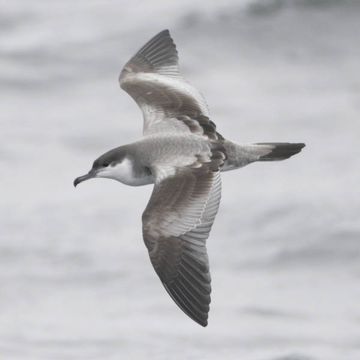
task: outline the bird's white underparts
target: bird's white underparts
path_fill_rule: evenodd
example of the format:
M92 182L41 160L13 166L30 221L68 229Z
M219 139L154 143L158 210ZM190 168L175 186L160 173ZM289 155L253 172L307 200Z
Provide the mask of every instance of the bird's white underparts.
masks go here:
M142 111L144 120L143 135L139 140L108 151L95 160L89 173L74 180L74 185L92 178L110 178L132 186L154 184L152 195L142 217L144 242L149 252L151 262L163 285L176 304L191 318L202 326L207 326L210 300L211 282L206 243L219 206L221 195L221 172L236 169L257 161L284 160L299 152L305 145L301 143L261 143L241 145L226 139L218 133L214 122L210 120L207 105L201 93L185 80L179 70L177 50L168 30L164 30L147 42L125 65L119 78L121 88L131 95Z

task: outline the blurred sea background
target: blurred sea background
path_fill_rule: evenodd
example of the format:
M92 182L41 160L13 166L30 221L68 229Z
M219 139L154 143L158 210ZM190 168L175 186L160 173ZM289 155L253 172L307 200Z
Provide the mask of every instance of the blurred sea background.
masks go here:
M311 0L225 1L186 0L178 1L77 1L1 0L0 5L0 287L0 359L14 360L217 359L270 360L359 360L360 353L360 1ZM238 171L223 174L223 194L220 209L208 242L213 288L209 325L203 329L185 316L170 299L152 269L141 234L141 216L151 193L152 187L131 188L109 180L88 181L75 190L72 184L73 178L88 171L94 159L109 149L141 137L142 115L133 100L119 88L117 77L123 65L148 39L165 28L169 28L179 51L182 73L204 94L220 133L234 141L246 143L272 141L305 142L307 146L302 153L286 161L254 164Z

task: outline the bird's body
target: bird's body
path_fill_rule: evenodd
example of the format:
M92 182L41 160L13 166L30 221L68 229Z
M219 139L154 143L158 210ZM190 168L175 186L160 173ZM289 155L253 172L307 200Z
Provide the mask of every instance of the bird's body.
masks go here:
M155 270L169 294L181 309L194 320L203 326L207 325L211 291L209 265L206 247L206 242L218 209L221 195L220 172L237 169L255 161L283 160L301 151L304 144L276 143L264 143L245 145L240 145L226 139L216 131L216 126L208 117L208 108L201 94L192 86L184 80L179 71L177 51L168 31L166 29L154 37L126 64L120 75L120 84L134 99L142 110L144 118L144 126L143 137L137 141L108 151L97 159L89 173L74 180L75 185L85 180L96 177L110 178L132 186L154 184L154 189L150 200L143 214L143 237Z
M104 154L105 158L112 157L110 156L124 152L124 158L121 162L111 167L106 177L109 177L131 186L140 186L154 183L155 179L150 170L153 166L164 167L181 167L190 165L196 161L196 156L209 156L210 152L210 144L204 139L195 135L173 135L161 134L159 135L150 135L132 143L116 148Z

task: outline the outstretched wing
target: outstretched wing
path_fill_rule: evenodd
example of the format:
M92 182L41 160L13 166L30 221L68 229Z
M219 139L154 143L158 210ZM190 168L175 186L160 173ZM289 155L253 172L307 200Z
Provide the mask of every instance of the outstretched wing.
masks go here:
M216 133L216 125L208 119L208 108L202 95L181 76L179 70L177 50L168 30L164 30L155 36L136 53L124 67L119 78L120 86L132 96L143 112L144 122L144 136L160 132L189 132L206 136L213 139L217 139L221 136Z
M219 205L221 193L220 173L199 174L196 170L179 172L176 176L168 178L155 186L149 203L143 215L143 237L149 252L150 258L155 270L167 291L179 307L191 318L203 326L207 325L211 291L209 265L206 247L206 242Z
M179 307L191 318L202 326L206 326L209 310L211 286L208 258L206 248L206 242L218 209L221 196L221 182L219 168L223 165L224 156L218 154L216 159L197 168L186 167L175 169L155 169L156 180L152 195L146 209L143 214L143 237L148 250L152 264L167 291Z

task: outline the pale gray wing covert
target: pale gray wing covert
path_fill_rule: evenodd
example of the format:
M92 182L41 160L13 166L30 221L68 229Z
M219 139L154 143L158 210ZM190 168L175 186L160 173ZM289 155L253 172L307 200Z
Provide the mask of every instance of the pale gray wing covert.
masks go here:
M206 136L211 139L218 139L222 136L216 132L216 126L208 117L208 108L202 95L182 77L179 70L177 50L168 30L164 30L155 36L138 51L123 68L119 78L121 88L131 95L143 112L144 122L144 135L148 135L161 132L172 132L193 133Z

